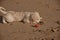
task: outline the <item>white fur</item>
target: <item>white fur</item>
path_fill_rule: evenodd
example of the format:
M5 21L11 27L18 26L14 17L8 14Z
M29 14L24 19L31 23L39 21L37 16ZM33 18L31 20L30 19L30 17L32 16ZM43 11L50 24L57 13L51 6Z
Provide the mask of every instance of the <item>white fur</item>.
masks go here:
M2 7L0 7L0 12L2 12L3 16L3 23L12 22L17 21L22 21L22 20L27 23L32 23L30 22L35 23L39 23L41 21L42 17L41 18L38 12L21 12L9 11L5 11L6 9ZM2 10L3 9L5 10ZM7 21L8 22L6 22L6 21Z

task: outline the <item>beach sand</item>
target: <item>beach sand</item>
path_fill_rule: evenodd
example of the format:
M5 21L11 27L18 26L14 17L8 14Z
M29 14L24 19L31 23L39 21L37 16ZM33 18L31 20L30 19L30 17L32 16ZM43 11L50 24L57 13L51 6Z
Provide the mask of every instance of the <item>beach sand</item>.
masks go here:
M42 21L45 22L41 25L40 25L39 29L35 30L37 29L31 26L31 25L26 23L24 24L21 22L15 22L7 24L4 24L0 23L0 40L60 40L60 2L59 4L60 0L0 0L0 6L2 6L6 8L7 10L18 11L16 12L23 11L21 12L28 11L26 12L31 11L35 11L39 12L42 17L43 17ZM0 15L3 15L1 13L0 11Z

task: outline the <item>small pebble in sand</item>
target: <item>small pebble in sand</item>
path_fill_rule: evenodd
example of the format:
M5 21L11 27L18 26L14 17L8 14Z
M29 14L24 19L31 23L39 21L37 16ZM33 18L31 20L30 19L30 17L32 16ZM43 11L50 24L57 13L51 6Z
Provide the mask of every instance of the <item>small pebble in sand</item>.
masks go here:
M41 32L43 30L38 30L38 32Z
M56 8L56 11L60 11L59 7L57 10Z
M56 32L52 29L51 30L52 32Z
M60 25L60 22L58 21L55 22Z
M52 30L56 31L60 31L60 26L57 27Z
M53 40L55 39L50 39Z
M47 38L43 38L40 40L47 40Z
M51 32L55 32L59 31L60 27L59 25L58 27L54 27L56 28L52 27L49 29Z

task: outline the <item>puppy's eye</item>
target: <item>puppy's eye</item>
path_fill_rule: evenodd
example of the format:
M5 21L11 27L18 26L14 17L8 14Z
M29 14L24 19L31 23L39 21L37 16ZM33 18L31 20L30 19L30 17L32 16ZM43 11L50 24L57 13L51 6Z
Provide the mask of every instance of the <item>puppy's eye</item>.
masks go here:
M41 19L37 19L35 20L39 20Z

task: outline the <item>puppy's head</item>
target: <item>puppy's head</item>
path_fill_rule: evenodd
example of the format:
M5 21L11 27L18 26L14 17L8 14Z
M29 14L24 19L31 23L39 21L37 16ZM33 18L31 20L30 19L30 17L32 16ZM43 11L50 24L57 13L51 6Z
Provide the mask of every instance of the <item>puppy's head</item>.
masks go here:
M36 28L37 28L41 27L39 26L45 23L41 20L43 19L41 17L40 20L35 20L37 21L33 22L32 26Z
M40 12L34 12L36 13L32 13L31 20L32 18L32 23L36 24L40 22L42 19L42 18L39 13Z
M36 17L38 18L34 18L32 19L34 24L40 23L42 21L42 17Z

